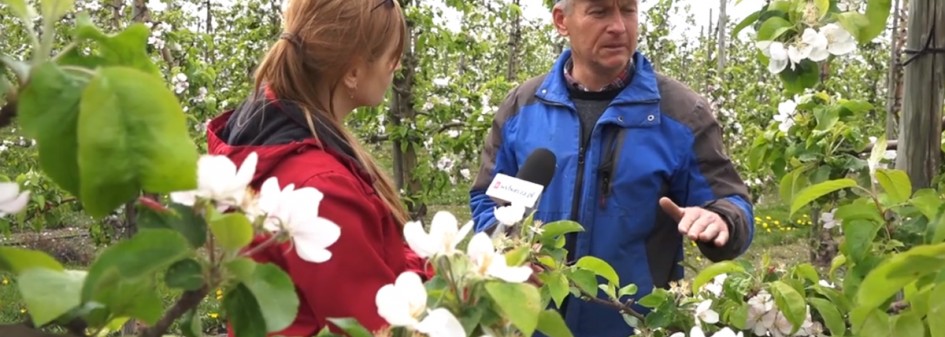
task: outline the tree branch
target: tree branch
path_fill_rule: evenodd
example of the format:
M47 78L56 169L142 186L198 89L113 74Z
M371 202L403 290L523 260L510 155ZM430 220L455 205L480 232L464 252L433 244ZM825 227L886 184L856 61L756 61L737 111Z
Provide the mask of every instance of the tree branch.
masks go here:
M141 332L140 337L162 337L174 321L181 317L184 313L197 307L202 300L206 297L209 291L209 287L205 284L203 287L197 290L191 290L185 291L177 301L156 324L148 328Z

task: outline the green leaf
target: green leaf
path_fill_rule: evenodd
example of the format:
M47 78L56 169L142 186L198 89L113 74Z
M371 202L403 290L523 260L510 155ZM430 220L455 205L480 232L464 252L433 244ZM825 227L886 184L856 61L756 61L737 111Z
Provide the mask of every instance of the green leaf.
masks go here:
M137 219L136 223L139 228L164 229L171 229L177 231L186 238L193 248L197 248L201 247L205 244L207 237L207 225L205 219L201 216L197 215L192 207L174 203L168 206L168 211L164 212L159 212L153 209L139 205L137 208Z
M715 263L703 269L692 281L692 293L698 293L703 286L708 283L718 275L730 273L744 273L745 271L744 267L734 261L723 261Z
M18 119L25 134L37 141L40 167L52 180L67 192L76 196L80 196L80 171L78 163L78 144L77 131L80 99L86 80L66 73L53 63L44 63L33 68L30 81L21 91L18 104Z
M807 187L800 191L792 201L790 215L792 216L799 210L811 202L830 193L846 188L857 186L856 181L848 178L832 180Z
M878 208L876 206L870 199L862 198L838 207L834 218L846 221L863 220L883 223L884 219Z
M66 14L74 8L74 0L44 0L40 1L41 5L41 9L44 20L51 21L58 21L62 16Z
M928 220L932 221L938 218L939 212L943 203L941 198L939 198L938 193L933 189L926 188L916 191L911 200L911 202Z
M945 317L945 283L938 283L930 294L928 300L929 306L929 310L926 317ZM928 322L931 337L945 337L945 320L939 319L929 319Z
M643 296L637 303L644 307L654 309L662 306L669 301L672 301L671 295L664 289L658 288L653 290L650 294Z
M818 19L821 19L826 16L826 15L829 11L830 7L830 0L815 0L815 4L818 10Z
M197 309L196 308L187 311L182 318L180 324L181 329L181 333L186 337L203 337L202 321L197 313Z
M108 35L99 30L92 21L81 21L77 20L76 37L79 41L86 40L96 41L98 54L96 58L99 66L124 66L136 69L153 76L161 76L160 69L152 62L148 52L148 39L151 33L147 26L141 23L134 23L115 35Z
M883 223L874 221L852 220L844 220L841 224L844 233L845 239L840 248L843 253L850 259L855 262L860 262L866 257L875 238L879 230L883 228Z
M817 272L814 268L810 263L805 263L797 265L793 268L793 274L800 276L809 281L813 284L817 284L820 280L820 278Z
M861 28L860 32L857 37L861 44L869 42L884 31L886 27L887 20L890 14L892 5L892 0L868 0L866 11L866 17L869 23L869 24Z
M829 330L832 336L843 336L846 332L846 324L836 305L829 301L821 298L809 298L808 301L820 314L823 319L826 326Z
M892 256L874 269L864 278L856 295L857 310L864 312L880 307L885 301L895 294L907 284L916 280L927 273L936 272L945 267L945 243L936 245L929 245L917 246L905 252Z
M201 264L192 258L188 258L176 262L169 267L165 275L165 281L169 287L187 290L196 290L202 287L205 282L203 275L203 268Z
M355 319L351 318L328 318L327 320L337 326L349 336L352 337L372 337L375 336L371 333L364 327Z
M299 299L294 284L289 276L284 271L274 264L267 263L265 264L257 264L250 275L241 276L240 279L245 287L255 296L256 301L259 305L266 324L266 332L272 332L281 331L290 325L298 315Z
M29 312L34 326L41 327L69 312L80 305L80 294L85 275L85 271L59 270L40 268L31 268L18 275L17 279L20 292Z
M809 168L805 167L799 167L782 177L779 187L779 193L782 200L793 200L796 194L805 187L809 185L809 181L803 173Z
M785 317L794 327L791 334L797 330L805 320L807 313L807 305L802 295L795 289L789 285L781 281L775 281L770 284L772 288L772 294L775 300L777 307L784 313Z
M733 29L730 36L737 36L743 29L756 22L760 17L763 11L757 11L750 14L740 21Z
M581 269L575 269L571 271L569 276L570 280L575 284L578 289L592 295L597 295L598 283L596 275L592 272L587 270Z
M628 284L620 289L618 292L618 297L629 296L635 295L638 291L638 286L634 284Z
M872 38L865 38L866 35L863 31L870 25L870 21L866 15L858 12L851 11L842 13L837 16L838 24L856 38L859 43L864 43L869 42Z
M27 270L33 268L43 268L58 271L63 271L64 267L59 262L49 255L44 252L14 247L0 247L0 272L7 271L15 275L18 275Z
M211 211L212 213L208 218L210 229L221 248L234 251L241 249L251 243L253 236L253 228L248 218L243 213L233 213L221 214Z
M615 270L606 262L599 258L591 256L584 256L575 263L575 267L590 271L608 280L612 285L619 286L619 277Z
M530 251L531 251L529 246L522 246L511 250L511 251L505 253L506 263L510 266L519 266L523 264L528 258Z
M817 85L820 79L820 66L816 63L805 58L792 69L788 67L778 74L783 83L786 94L798 94Z
M541 226L542 231L541 238L542 242L553 241L555 237L568 233L584 231L584 228L579 224L577 222L565 220L551 222Z
M555 270L556 271L546 272L539 275L539 279L543 282L543 287L547 287L552 299L560 309L564 299L569 293L569 285L567 277L561 271Z
M105 295L119 283L130 283L144 279L149 279L159 271L193 253L186 240L178 233L170 230L160 229L142 229L131 239L120 241L104 250L90 267L82 293L82 300L86 301L98 299Z
M865 114L873 109L875 107L867 101L855 100L848 100L842 99L839 103L841 108L848 110L851 113L855 115L860 115ZM884 153L886 149L886 142L885 133L878 138L881 138L883 143L882 150L880 154ZM880 140L877 140L877 144L878 144Z
M184 114L174 95L159 78L134 69L121 67L104 67L88 86L82 96L78 126L80 176L82 182L80 188L83 204L90 215L98 217L104 216L120 205L136 197L140 190L159 194L196 188L197 147L190 138Z
M573 335L563 319L557 311L552 309L547 309L540 313L538 320L537 330L546 336L551 337L572 337Z
M757 39L759 41L773 41L779 38L783 34L795 28L794 26L790 21L778 16L773 16L764 21L758 30Z
M256 298L253 294L244 284L240 283L223 296L223 307L226 311L235 336L246 337L266 337L267 333L266 328L268 324L261 324L265 319Z
M486 291L492 300L495 302L503 316L508 318L514 326L526 336L531 336L537 327L540 313L542 309L540 305L540 294L537 288L531 285L522 283L488 282L485 286Z
M836 124L840 118L839 112L835 109L823 107L814 110L815 118L817 122L816 130L820 131L824 131L831 130Z
M895 317L894 323L892 329L898 336L907 336L924 337L926 334L925 325L922 320L922 317L918 315L913 311L908 311Z
M893 204L905 203L912 195L912 187L911 182L907 174L903 170L885 169L876 169L876 178L887 194L889 198L889 202Z
M890 317L883 311L877 309L864 311L860 311L861 307L851 313L850 318L853 336L862 337L887 337L892 335Z

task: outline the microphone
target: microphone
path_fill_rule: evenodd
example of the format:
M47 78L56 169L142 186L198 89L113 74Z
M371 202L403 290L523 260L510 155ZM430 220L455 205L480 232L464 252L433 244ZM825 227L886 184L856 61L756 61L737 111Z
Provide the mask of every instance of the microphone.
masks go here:
M543 191L550 183L554 176L556 164L556 155L546 148L538 148L529 155L514 177L502 174L497 174L486 193L489 196L505 202L496 205L500 207L507 206L514 203L525 207L525 214L529 214L532 210L536 209ZM506 225L496 221L492 227L493 235L506 231Z

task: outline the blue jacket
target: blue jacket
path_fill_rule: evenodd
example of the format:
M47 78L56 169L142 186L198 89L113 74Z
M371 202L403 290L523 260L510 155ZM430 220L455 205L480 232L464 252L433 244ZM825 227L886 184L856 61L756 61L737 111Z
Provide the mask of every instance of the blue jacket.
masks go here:
M536 219L545 222L567 219L577 220L586 230L569 239L573 261L588 254L603 259L615 268L623 285L634 283L640 288L634 300L651 292L654 287L668 287L669 282L682 279L683 238L676 225L660 208L657 201L664 195L681 206L700 206L716 212L729 224L730 240L723 248L710 243L698 245L703 254L712 261L731 259L743 253L751 243L754 228L751 202L747 189L726 154L720 126L711 112L707 101L681 83L656 73L647 59L638 52L633 55L635 70L632 80L611 102L593 129L586 151L581 153L581 123L563 74L563 67L571 53L566 49L549 73L530 79L511 91L497 112L482 151L482 165L471 191L471 208L477 232L494 227L496 201L484 193L497 172L514 176L527 157L537 148L547 148L557 156L554 178L544 191L536 212ZM629 336L633 331L615 310L570 297L563 316L575 336L589 337ZM636 306L637 311L646 312L644 308Z

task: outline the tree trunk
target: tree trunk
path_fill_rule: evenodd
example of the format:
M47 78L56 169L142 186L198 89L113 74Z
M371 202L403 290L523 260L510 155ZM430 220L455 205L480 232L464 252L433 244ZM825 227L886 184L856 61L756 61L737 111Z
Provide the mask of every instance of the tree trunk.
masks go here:
M722 75L726 63L727 37L727 4L728 0L720 0L720 8L718 25L717 30L718 47L717 48L717 75Z
M898 121L901 97L902 75L899 56L902 50L903 41L902 40L905 36L904 26L899 26L904 17L900 0L895 0L893 11L893 22L890 57L888 66L887 83L886 126L886 139L898 139Z
M518 52L521 41L521 17L519 14L522 10L519 10L512 16L511 29L508 46L509 46L509 52L508 67L506 77L507 81L514 81L517 79L518 57ZM520 0L513 0L513 5L520 8Z
M417 57L413 50L414 29L415 23L408 18L406 33L408 37L404 50L404 56L402 60L402 74L394 79L394 94L389 119L395 127L411 126L416 124L416 112L413 106L414 77L418 63ZM413 132L409 132L407 139L396 139L392 142L394 165L394 174L398 189L403 190L408 197L416 196L422 189L421 183L413 174L417 166L416 138ZM411 198L406 198L405 203L412 218L417 219L424 216L426 212L426 208L424 204Z
M914 189L929 187L933 178L938 171L940 161L942 124L941 120L945 79L945 53L934 53L926 48L945 48L945 4L937 0L911 0L907 45L907 51L911 51L904 62L904 89L905 97L900 128L899 146L896 167L905 171L910 176Z

